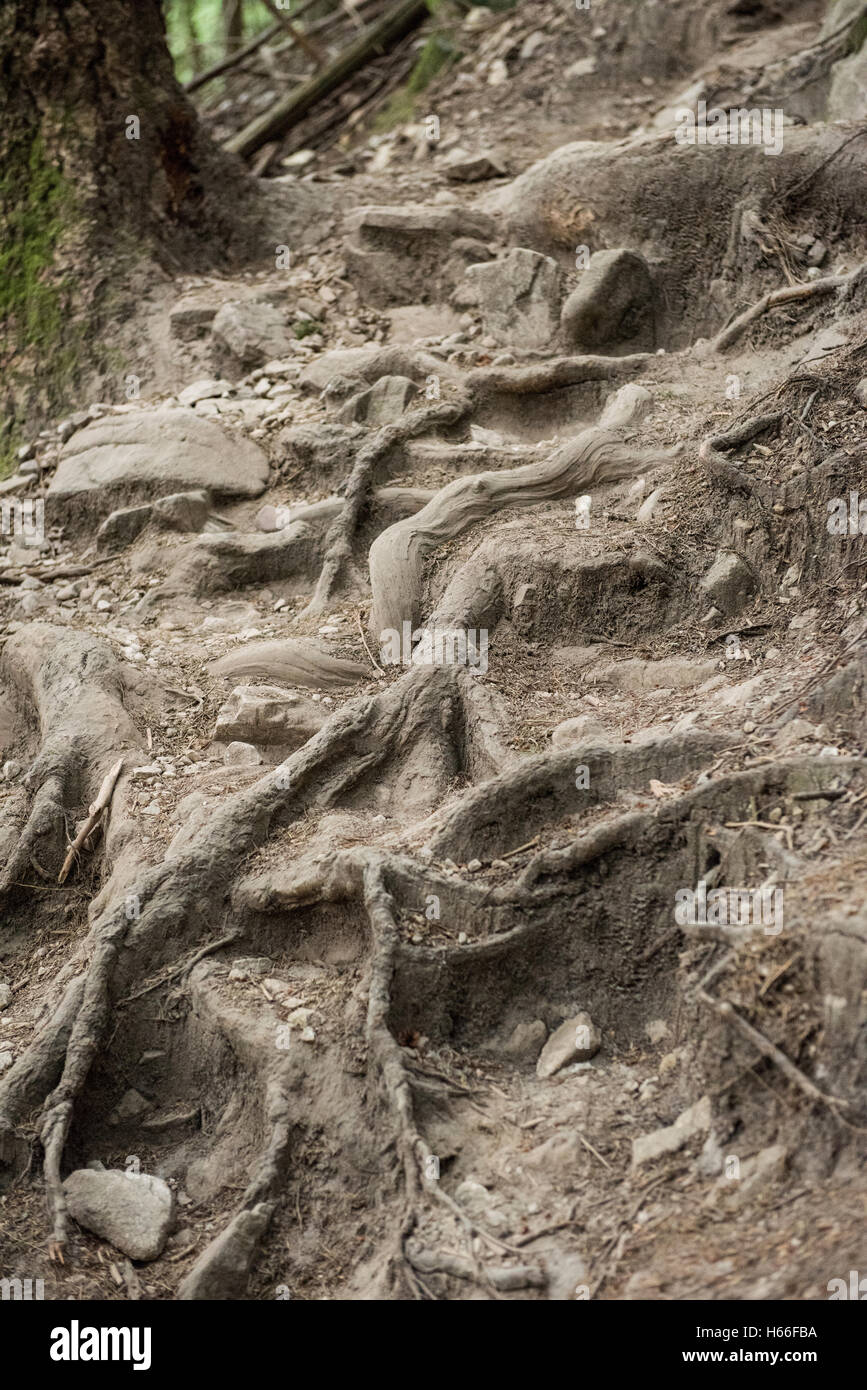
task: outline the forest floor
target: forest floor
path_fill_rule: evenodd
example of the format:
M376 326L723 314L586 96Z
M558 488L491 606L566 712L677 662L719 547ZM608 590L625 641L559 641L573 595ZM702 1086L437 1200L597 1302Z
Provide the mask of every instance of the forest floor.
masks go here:
M863 1239L867 964L867 609L859 489L867 489L867 236L862 210L867 154L853 127L789 115L783 151L678 146L669 113L684 92L752 94L775 62L787 112L787 61L816 45L821 6L672 6L670 51L652 17L627 29L616 5L537 4L466 22L467 57L425 92L428 109L389 131L364 129L264 184L287 216L289 257L234 277L150 275L130 290L130 319L112 328L127 375L39 438L0 501L44 502L45 535L5 537L0 557L0 1277L44 1279L46 1299L818 1299L867 1262ZM698 886L778 894L774 923L678 922L677 894ZM387 660L388 639L408 631L475 634L464 663ZM66 1179L86 1168L162 1179L172 1212L141 1182L83 1208ZM619 264L591 301L579 250L635 253L649 273ZM718 334L771 291L800 288L720 343ZM159 1254L132 1259L123 1241L156 1223ZM94 805L98 826L66 858Z

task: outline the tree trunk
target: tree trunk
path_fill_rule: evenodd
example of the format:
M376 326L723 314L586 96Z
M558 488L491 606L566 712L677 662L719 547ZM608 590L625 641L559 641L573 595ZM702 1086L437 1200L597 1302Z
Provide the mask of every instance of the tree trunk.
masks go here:
M109 304L105 284L119 285L143 261L175 270L229 263L249 238L253 187L239 165L213 145L198 124L195 110L175 79L158 0L8 0L0 9L0 359L6 418L32 421L70 397L72 384L95 359L100 316L123 314L123 307ZM25 386L29 404L21 405Z

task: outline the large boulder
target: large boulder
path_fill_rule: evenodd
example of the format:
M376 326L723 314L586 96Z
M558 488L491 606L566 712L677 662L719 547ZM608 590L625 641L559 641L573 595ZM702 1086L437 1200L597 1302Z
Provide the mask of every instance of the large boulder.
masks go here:
M618 249L598 252L592 255L576 289L569 295L563 306L561 319L565 340L570 349L582 352L639 352L655 348L654 305L653 283L647 264L641 256L629 250Z
M513 248L498 260L468 266L466 278L474 288L485 331L500 343L530 348L543 348L549 345L557 331L562 290L562 275L559 267L553 259L526 248Z
M496 230L495 222L485 214L468 210L457 204L430 204L393 207L370 206L357 209L347 217L345 255L348 273L364 299L374 305L411 304L445 299L461 277L469 254L475 259L486 259L489 254L483 242L494 237Z
M231 439L218 425L184 408L165 408L100 417L78 432L64 446L58 467L48 489L49 502L64 507L70 523L80 516L104 516L119 506L153 500L176 492L205 489L215 498L256 497L265 490L270 472L266 455L252 441Z
M131 1259L147 1261L156 1259L161 1254L172 1227L174 1215L173 1193L164 1180L154 1176L117 1170L78 1169L64 1181L63 1189L69 1212L79 1225L106 1240Z

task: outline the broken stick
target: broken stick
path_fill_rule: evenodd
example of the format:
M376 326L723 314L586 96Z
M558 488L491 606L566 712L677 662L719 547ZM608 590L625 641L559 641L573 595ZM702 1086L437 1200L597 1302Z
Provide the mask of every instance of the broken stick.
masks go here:
M88 818L71 845L58 876L58 883L63 884L68 876L80 850L101 819L111 800L116 783L125 763L122 756L114 765L103 781L96 799L90 806Z

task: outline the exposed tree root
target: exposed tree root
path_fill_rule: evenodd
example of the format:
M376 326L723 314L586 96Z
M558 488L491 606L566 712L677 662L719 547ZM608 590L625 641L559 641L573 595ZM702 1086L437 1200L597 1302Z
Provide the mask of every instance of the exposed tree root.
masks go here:
M827 276L810 282L782 287L765 295L720 332L712 341L711 347L714 352L722 352L736 341L750 325L772 308L783 304L833 293L849 284L864 267L858 267L855 271L842 275Z
M382 427L360 448L346 486L343 505L326 536L323 566L312 597L303 616L320 613L330 602L344 568L351 561L352 545L360 515L368 502L373 475L377 463L396 445L445 425L453 425L468 414L471 408L471 400L465 396L457 401L439 404L408 412L398 421Z
M456 479L443 488L420 512L380 534L371 547L369 559L372 600L369 631L377 641L386 629L400 632L403 621L415 624L419 616L423 561L438 546L460 534L468 525L509 505L524 506L557 497L568 497L592 485L637 475L643 469L672 454L665 451L637 451L626 447L614 433L590 428L558 448L547 461Z
M106 642L69 629L34 623L10 638L2 654L2 670L23 705L34 709L46 736L27 774L26 785L33 795L27 822L21 829L16 847L0 874L0 901L25 874L32 855L58 874L66 845L66 817L75 804L86 804L105 776L108 766L117 762L119 755L143 744L124 704L125 685L121 670Z

